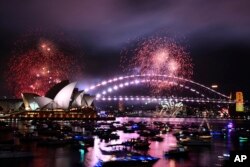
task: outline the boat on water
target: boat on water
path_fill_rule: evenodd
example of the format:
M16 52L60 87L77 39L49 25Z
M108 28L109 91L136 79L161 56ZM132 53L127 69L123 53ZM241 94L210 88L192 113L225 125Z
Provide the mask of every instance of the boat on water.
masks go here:
M152 141L156 141L161 142L165 139L161 136L157 136L159 135L152 137L149 139Z
M198 138L191 138L187 137L189 138L182 139L184 140L180 139L179 144L187 146L211 146L211 140L207 140Z
M184 157L188 155L188 150L186 146L182 146L180 145L176 147L174 147L174 148L170 150L165 152L164 154L166 157L173 158L180 158Z
M130 127L125 127L123 130L124 133L134 133L135 131L135 129L131 126L132 127L128 126Z
M79 141L80 143L80 141L84 143L86 145L93 147L94 145L94 137L92 136L83 135L77 134L78 135L74 135L73 138L74 141Z
M149 155L130 155L132 156L116 157L112 157L110 160L106 161L99 160L97 164L94 167L128 167L137 167L141 166L146 167L150 167L156 162L160 159L159 158L153 157Z
M202 139L208 140L212 138L212 136L210 135L200 135L199 138Z
M148 150L149 148L150 143L148 142L140 142L142 143L139 142L137 143L135 143L133 147L134 149L141 150Z
M130 151L125 148L117 149L107 150L100 148L99 148L102 154L105 155L111 155L120 156L124 156L129 154L133 155L131 154L135 155L135 153Z
M148 139L144 139L138 138L136 139L132 139L129 141L123 142L122 145L130 147L133 147L134 149L143 150L149 149L149 147L151 143L149 143Z

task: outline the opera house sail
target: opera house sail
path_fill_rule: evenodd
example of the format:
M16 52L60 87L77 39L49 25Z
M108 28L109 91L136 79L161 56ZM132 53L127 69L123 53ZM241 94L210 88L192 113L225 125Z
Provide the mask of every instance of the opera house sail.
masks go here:
M47 117L56 119L63 118L75 119L88 118L96 118L96 113L95 108L93 104L95 97L85 93L83 90L79 92L76 87L77 83L75 82L64 84L68 82L63 81L63 84L59 83L58 86L56 85L51 88L53 90L49 90L47 94L50 94L50 97L42 96L32 93L22 93L22 98L25 111L23 114L18 115L19 117L43 118Z

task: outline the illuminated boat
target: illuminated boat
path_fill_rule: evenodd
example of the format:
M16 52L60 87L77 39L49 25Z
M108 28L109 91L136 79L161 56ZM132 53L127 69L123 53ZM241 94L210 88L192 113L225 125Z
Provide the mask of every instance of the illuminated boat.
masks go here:
M190 138L186 138L184 139L179 141L179 144L189 146L211 146L211 140L196 139Z
M83 135L77 134L78 135L74 135L73 138L75 141L79 141L80 143L80 141L84 143L86 145L92 147L94 146L94 137L92 136Z
M248 137L241 137L240 135L239 140L241 142L247 142L248 141Z
M207 131L200 132L199 131L198 136L201 140L202 139L208 140L212 138L211 131L209 130L205 130Z
M134 155L136 154L130 151L125 148L113 150L107 150L100 148L101 153L104 155L110 155L121 156L125 156L129 154Z
M202 139L207 139L207 140L212 138L212 136L210 135L200 135L199 138Z
M141 166L146 167L150 167L156 162L160 159L158 158L147 155L131 155L133 156L117 157L112 157L110 160L106 161L99 160L99 162L94 166L97 167L131 167L137 167Z
M147 139L142 139L138 138L136 139L132 139L129 141L123 142L122 145L130 147L128 146L130 146L134 148L134 149L143 150L149 149L150 144Z

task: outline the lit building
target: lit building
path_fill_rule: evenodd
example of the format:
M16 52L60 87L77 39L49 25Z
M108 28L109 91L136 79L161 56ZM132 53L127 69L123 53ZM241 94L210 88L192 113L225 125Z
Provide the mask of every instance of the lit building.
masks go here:
M22 101L18 107L23 106L20 112L14 112L10 114L10 118L31 119L97 119L97 113L94 106L93 102L95 97L85 93L84 91L79 91L76 87L76 82L71 83L63 81L63 82L56 85L51 88L51 89L45 94L49 96L40 96L36 94L32 93L22 93Z
M22 96L25 108L26 111L53 110L53 111L60 110L66 111L74 109L89 108L93 108L93 104L94 96L91 96L87 94L83 91L73 91L78 89L75 88L77 82L73 82L68 84L62 88L62 89L57 92L53 99L49 97L40 96L36 94L30 93L23 93ZM55 87L56 86L52 87L55 88Z

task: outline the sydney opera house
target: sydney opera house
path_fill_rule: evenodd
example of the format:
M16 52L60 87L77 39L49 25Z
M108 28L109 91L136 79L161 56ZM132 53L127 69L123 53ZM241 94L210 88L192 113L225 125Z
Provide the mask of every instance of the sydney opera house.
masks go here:
M84 91L79 91L76 87L76 82L71 83L67 80L59 83L53 86L44 96L40 96L36 94L32 93L22 93L22 102L18 106L24 108L22 109L18 108L18 112L15 112L15 114L11 114L11 118L35 119L42 119L46 118L57 119L85 119L96 118L96 113L93 101L95 97L85 93Z

